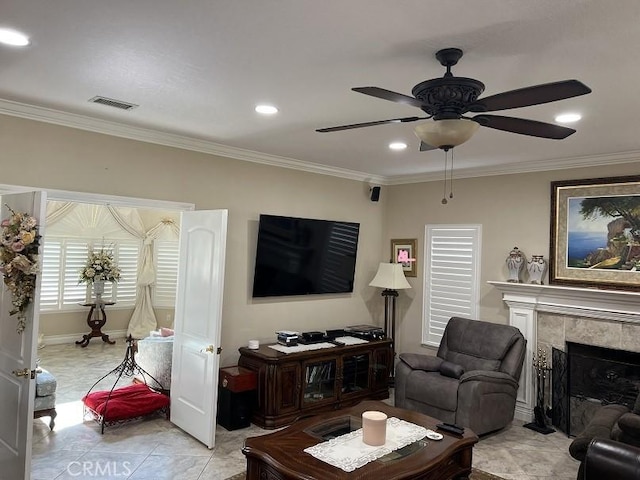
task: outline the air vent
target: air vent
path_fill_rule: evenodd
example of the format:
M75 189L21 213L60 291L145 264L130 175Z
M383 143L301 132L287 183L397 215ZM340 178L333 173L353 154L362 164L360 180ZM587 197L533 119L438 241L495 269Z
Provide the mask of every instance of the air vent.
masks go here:
M139 106L135 104L130 103L101 96L95 96L89 100L90 102L105 105L124 110L131 110Z

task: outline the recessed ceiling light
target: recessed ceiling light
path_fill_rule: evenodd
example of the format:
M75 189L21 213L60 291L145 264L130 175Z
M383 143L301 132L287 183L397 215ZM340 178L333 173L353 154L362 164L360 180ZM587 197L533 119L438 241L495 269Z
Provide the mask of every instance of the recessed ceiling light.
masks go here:
M389 148L393 150L403 150L407 148L407 144L402 142L394 142L389 144Z
M13 46L24 46L29 45L29 38L25 35L17 31L8 29L0 29L0 43Z
M558 115L555 117L555 121L559 123L571 123L579 121L582 117L580 114L574 113L565 113L567 114L562 114Z
M275 106L263 104L262 105L258 105L255 107L255 111L262 114L272 115L278 112L278 110Z

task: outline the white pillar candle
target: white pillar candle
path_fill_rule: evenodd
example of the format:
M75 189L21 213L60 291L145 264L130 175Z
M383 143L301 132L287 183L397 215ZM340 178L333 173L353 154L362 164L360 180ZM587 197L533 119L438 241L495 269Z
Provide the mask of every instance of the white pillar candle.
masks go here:
M385 413L378 411L365 411L362 415L362 422L363 442L368 445L375 446L380 446L385 444L386 438L386 432L387 416Z

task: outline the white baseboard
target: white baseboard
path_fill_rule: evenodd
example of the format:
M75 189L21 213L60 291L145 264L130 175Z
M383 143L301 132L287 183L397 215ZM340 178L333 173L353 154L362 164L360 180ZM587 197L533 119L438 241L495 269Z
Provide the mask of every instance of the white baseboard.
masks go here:
M86 332L79 333L70 335L56 335L44 336L43 340L41 345L46 345L72 344L82 339ZM127 334L127 330L113 330L111 331L104 331L103 333L108 334L111 340L122 338L126 338ZM95 337L90 340L102 341L100 337Z
M523 405L516 403L514 417L519 420L526 422L531 422L533 419L533 410Z

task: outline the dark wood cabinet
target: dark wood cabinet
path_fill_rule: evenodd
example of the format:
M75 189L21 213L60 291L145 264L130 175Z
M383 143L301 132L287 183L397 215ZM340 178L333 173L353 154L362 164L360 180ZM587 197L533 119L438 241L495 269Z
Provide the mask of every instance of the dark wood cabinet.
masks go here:
M365 399L385 399L389 397L389 379L391 362L393 357L391 340L376 340L361 344L335 347L292 353L282 353L265 344L255 350L244 347L239 349L240 353L239 365L255 372L257 376L257 404L254 409L252 420L256 425L269 429L281 427L290 424L300 416L338 409L356 404Z

